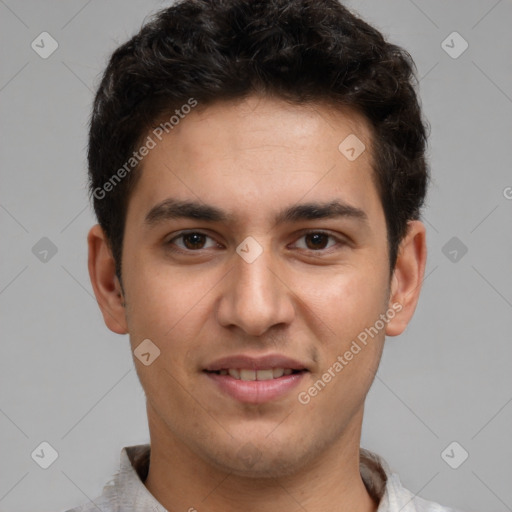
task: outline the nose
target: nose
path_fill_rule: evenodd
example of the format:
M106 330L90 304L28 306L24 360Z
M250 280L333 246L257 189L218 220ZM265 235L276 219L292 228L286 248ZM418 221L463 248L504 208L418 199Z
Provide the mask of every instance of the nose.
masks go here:
M269 248L264 247L262 252L254 261L246 260L237 253L233 254L233 266L223 280L220 290L220 296L217 307L217 320L224 327L236 326L244 331L247 335L260 336L273 327L280 324L289 325L292 321L295 314L291 284L287 282L283 265L279 263Z

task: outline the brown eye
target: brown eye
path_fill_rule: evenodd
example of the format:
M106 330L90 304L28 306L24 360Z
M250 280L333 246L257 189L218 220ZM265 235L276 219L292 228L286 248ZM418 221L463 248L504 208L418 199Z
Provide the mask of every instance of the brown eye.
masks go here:
M217 245L210 236L200 232L184 232L174 237L165 244L171 247L172 250L183 251L183 252L192 251L196 251L213 247ZM207 247L207 241L208 239L212 240L211 245ZM172 248L173 245L177 247L177 249ZM182 243L178 243L179 240Z
M198 233L190 233L188 234L182 235L181 239L182 238L187 249L201 249L204 244L205 235Z
M319 249L324 249L330 237L324 233L320 233L310 233L305 236L306 240L310 240L310 243L306 242L308 249L316 250Z
M300 240L305 240L305 244L300 244L297 242L296 244L299 248L307 251L318 252L323 251L337 245L343 246L343 241L339 239L328 233L320 231L311 231L301 236Z

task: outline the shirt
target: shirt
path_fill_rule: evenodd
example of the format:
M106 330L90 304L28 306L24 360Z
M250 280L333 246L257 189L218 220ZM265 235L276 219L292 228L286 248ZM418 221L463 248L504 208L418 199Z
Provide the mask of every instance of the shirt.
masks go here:
M121 450L120 469L113 479L106 484L101 495L97 498L76 508L71 509L65 512L168 512L146 488L144 484L149 468L150 444L125 447ZM374 453L360 448L360 474L369 493L375 501L379 503L377 512L461 512L452 508L444 507L437 503L420 498L402 486L398 475L392 472L386 462L380 457Z

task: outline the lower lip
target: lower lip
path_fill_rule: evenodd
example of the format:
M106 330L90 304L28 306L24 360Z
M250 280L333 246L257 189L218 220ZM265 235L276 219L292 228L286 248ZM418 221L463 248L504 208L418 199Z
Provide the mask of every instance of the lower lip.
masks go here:
M221 390L240 402L258 404L277 399L285 395L298 385L303 378L306 372L292 374L275 379L259 381L245 381L233 378L229 375L222 375L210 372L205 372L208 377L214 381Z

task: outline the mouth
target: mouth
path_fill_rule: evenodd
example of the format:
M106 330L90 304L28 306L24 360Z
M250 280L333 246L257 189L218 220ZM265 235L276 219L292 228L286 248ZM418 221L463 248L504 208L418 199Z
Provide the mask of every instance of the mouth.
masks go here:
M273 353L264 355L258 354L241 354L223 357L207 365L202 371L214 391L224 397L248 404L260 404L281 399L289 398L293 389L297 387L310 371L304 363L282 354Z
M244 368L222 368L218 370L202 370L211 385L214 392L237 402L256 405L275 401L279 399L289 399L293 396L292 392L303 380L310 371L304 369L280 368L265 368L256 370Z
M280 368L273 368L254 370L255 369L235 368L226 368L214 371L204 370L207 373L215 374L221 376L229 376L236 380L249 381L265 381L279 379L285 376L302 373L308 371L304 369Z

